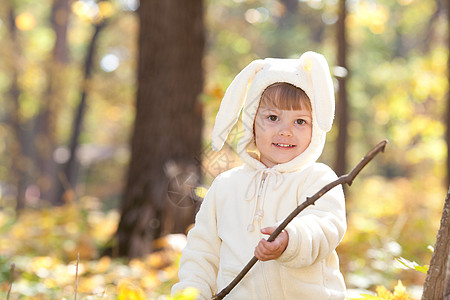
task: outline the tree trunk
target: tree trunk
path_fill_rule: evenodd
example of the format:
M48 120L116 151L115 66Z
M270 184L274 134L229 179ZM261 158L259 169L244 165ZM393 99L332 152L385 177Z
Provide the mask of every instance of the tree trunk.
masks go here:
M68 22L71 11L70 6L71 0L54 0L53 3L51 15L51 21L53 29L55 33L55 44L53 50L53 57L60 63L64 64L69 62L69 54L67 42L67 36Z
M73 129L69 144L69 149L70 153L68 161L63 165L63 170L59 172L57 182L59 182L56 197L52 202L58 205L64 204L64 202L71 201L75 195L75 191L77 182L78 169L79 165L77 158L77 151L79 147L79 137L81 133L83 123L87 104L86 101L88 90L88 83L91 78L91 76L93 65L93 60L95 55L95 51L99 35L102 29L106 26L105 21L103 21L95 25L94 32L91 39L84 64L84 77L81 86L80 97L80 101L75 112L73 123Z
M116 235L118 239L118 254L122 256L135 257L144 255L152 251L152 241L162 235L173 232L185 232L187 226L193 222L196 206L192 199L192 186L197 183L199 176L199 167L195 160L199 155L201 148L202 108L199 98L202 88L202 61L204 45L203 5L202 0L183 1L167 0L147 0L141 2L139 10L140 24L139 47L138 83L135 124L131 142L131 157L126 185L121 205L121 217Z
M338 82L338 93L336 111L336 118L338 125L338 134L336 146L336 154L335 171L338 176L345 174L347 163L346 155L348 132L347 133L348 115L348 111L347 90L346 85L348 73L343 74L336 74ZM338 47L337 56L337 65L347 70L347 52L346 29L345 25L346 15L346 0L339 0L339 18L337 24L337 43Z
M447 268L445 278L445 283L444 296L444 300L450 300L450 253L447 260Z
M444 6L444 2L448 2L448 0L436 0L436 8L434 12L430 17L428 21L428 25L426 27L425 25L426 31L422 34L423 38L423 41L419 44L422 45L421 49L424 54L429 53L435 43L434 40L435 40L439 24L439 20L441 19L441 15L443 12Z
M431 299L436 300L443 299L444 289L449 278L446 278L448 260L450 253L450 185L445 202L440 227L438 232L434 250L425 282L422 296L422 300L427 300Z
M10 149L12 162L11 163L13 179L17 188L16 203L16 211L19 212L25 207L25 193L29 178L27 170L29 162L26 155L27 149L27 144L26 131L20 115L21 115L21 106L19 101L20 91L18 80L19 76L19 67L17 63L13 63L11 71L11 85L8 93L10 98L11 104L8 122L12 129L16 139ZM9 19L8 21L10 37L12 46L11 56L15 62L20 61L21 49L17 35L17 28L15 24L15 11L13 7L9 7Z
M56 146L56 119L61 103L67 103L67 83L65 74L69 60L67 41L67 33L69 18L71 12L70 7L71 0L54 0L50 18L53 30L55 34L55 43L52 55L47 63L47 88L40 105L40 111L38 115L35 119L35 124L34 145L36 149L36 163L38 174L37 185L39 186L41 199L49 200L56 204L60 203L56 195L58 184L58 180L54 180L57 176L57 165L53 157Z

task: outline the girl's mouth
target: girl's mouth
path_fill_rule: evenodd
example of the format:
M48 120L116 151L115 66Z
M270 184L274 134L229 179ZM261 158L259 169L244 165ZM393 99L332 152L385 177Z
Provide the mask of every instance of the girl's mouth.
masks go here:
M294 145L289 144L277 143L273 143L274 146L282 148L292 148L296 146Z

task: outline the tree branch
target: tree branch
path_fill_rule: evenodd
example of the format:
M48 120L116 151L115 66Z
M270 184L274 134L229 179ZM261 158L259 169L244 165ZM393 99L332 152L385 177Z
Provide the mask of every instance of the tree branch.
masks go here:
M9 278L9 282L7 296L6 300L9 300L10 294L11 291L14 278L14 276L15 264L12 264L10 270Z
M311 197L307 197L306 201L299 205L276 229L267 240L270 242L274 241L275 239L296 216L306 208L314 203L327 192L338 185L345 183L350 186L355 178L360 172L380 151L384 152L387 140L383 140L365 155L359 163L352 169L350 173L341 176L336 180L326 185ZM219 293L212 297L213 300L218 300L222 299L231 292L231 291L243 278L258 260L255 256L254 256L241 271L232 282Z

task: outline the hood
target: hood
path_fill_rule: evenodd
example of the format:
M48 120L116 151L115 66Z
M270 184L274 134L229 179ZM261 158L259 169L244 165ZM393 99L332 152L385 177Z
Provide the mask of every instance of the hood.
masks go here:
M272 168L280 172L289 172L298 171L315 162L321 155L325 142L326 134L331 128L334 116L335 107L334 90L332 80L327 61L321 54L309 51L305 53L298 59L289 59L267 58L253 61L236 76L228 88L221 103L216 119L212 135L212 149L218 152L222 148L231 130L238 120L242 110L243 134L237 145L237 150L241 159L251 167L258 170L268 168L259 161L254 141L253 128L254 121L262 93L269 85L279 82L285 82L300 88L305 91L311 101L313 125L311 143L305 151L289 162L277 165Z

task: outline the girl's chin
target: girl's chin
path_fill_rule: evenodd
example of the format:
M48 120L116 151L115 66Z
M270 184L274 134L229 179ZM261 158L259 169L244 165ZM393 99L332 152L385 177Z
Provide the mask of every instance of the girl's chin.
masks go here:
M294 159L296 156L292 157L290 157L282 159L272 160L260 159L261 162L265 165L270 168L275 166L275 165L287 163Z

